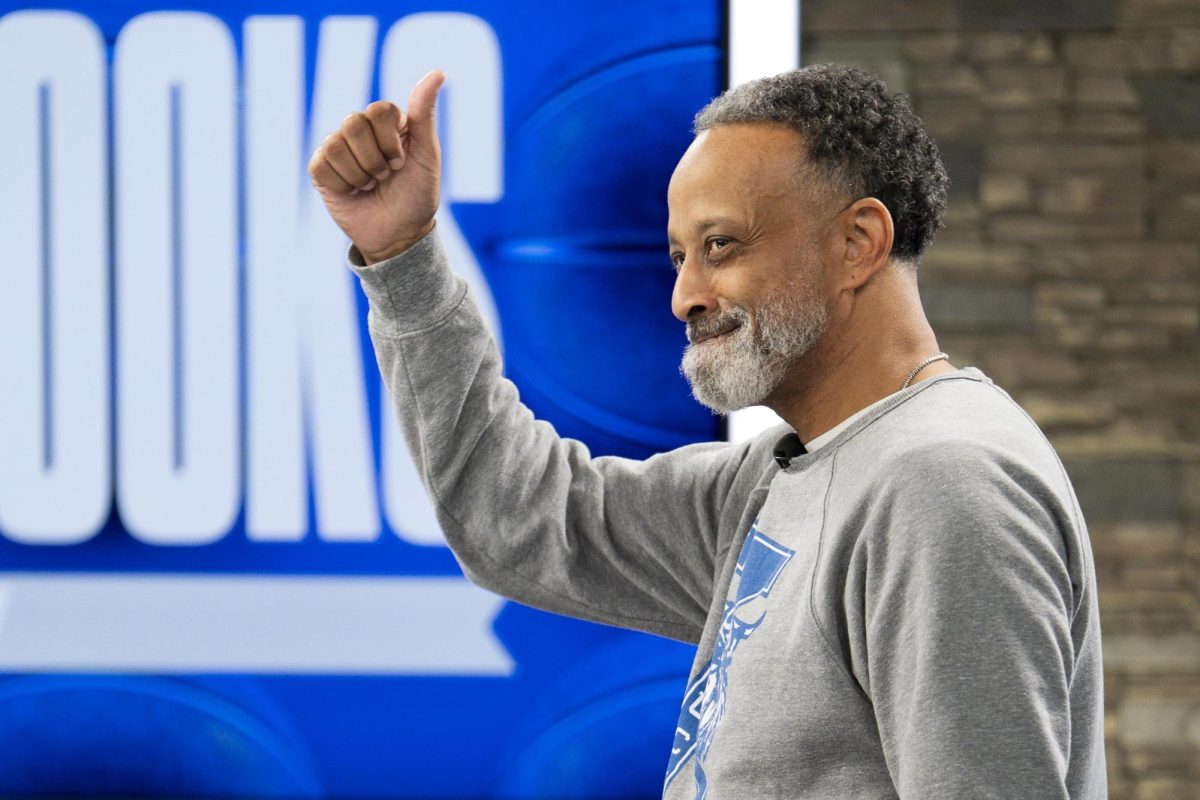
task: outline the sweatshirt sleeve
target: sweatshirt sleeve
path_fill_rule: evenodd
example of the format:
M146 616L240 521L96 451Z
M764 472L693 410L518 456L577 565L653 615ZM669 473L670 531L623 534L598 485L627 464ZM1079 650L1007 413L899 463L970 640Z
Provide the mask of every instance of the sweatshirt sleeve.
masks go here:
M501 375L501 357L462 280L451 272L436 231L396 257L367 267L352 246L349 265L358 276L369 301L368 324L377 362L411 452L449 544L467 576L481 586L524 603L555 612L694 642L699 638L713 591L714 567L722 535L738 517L756 478L747 466L749 446L712 443L692 445L642 461L611 457L591 457L584 443L559 437L549 423L538 421L520 401L515 386Z
M1013 461L982 454L978 447L943 444L916 451L874 500L857 548L866 654L857 676L872 701L889 770L903 800L968 797L1034 800L1068 798L1066 782L1071 739L1069 698L1075 660L1070 626L1077 608L1067 561L1063 527L1073 524L1044 478Z

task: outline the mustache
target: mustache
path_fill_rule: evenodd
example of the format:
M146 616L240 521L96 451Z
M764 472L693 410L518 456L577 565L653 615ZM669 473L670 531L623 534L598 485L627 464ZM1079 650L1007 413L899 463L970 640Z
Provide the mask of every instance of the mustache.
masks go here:
M748 325L751 320L749 313L743 308L735 306L723 312L690 320L686 324L686 334L690 343L694 344L717 335L722 334L744 325Z

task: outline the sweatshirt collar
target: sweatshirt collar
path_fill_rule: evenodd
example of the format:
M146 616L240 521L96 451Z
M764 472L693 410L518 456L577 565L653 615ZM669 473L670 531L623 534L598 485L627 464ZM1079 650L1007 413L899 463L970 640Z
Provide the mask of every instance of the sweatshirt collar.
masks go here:
M792 460L804 456L812 456L831 443L839 445L852 428L856 430L900 403L904 399L945 380L962 379L991 382L981 371L974 367L963 367L956 372L930 378L887 396L856 412L825 432L805 444L794 431L784 435L777 440L773 452L774 461L784 470L792 465Z

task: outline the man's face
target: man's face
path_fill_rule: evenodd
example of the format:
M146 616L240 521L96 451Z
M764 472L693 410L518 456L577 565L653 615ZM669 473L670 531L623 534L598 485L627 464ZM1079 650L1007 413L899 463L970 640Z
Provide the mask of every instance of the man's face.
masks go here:
M828 323L827 294L816 220L811 213L822 193L817 187L805 187L801 166L803 147L799 133L775 125L730 125L716 127L699 135L678 164L668 190L670 250L678 273L672 299L673 313L686 324L689 342L681 366L699 402L721 413L766 401L826 331Z

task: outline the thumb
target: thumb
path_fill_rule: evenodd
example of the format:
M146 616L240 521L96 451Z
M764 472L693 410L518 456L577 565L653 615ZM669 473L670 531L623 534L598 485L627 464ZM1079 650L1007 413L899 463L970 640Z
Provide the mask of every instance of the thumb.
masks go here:
M410 93L407 114L407 133L413 142L422 146L431 146L437 139L435 112L437 95L446 78L445 73L439 69L435 69L420 79Z

